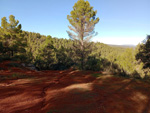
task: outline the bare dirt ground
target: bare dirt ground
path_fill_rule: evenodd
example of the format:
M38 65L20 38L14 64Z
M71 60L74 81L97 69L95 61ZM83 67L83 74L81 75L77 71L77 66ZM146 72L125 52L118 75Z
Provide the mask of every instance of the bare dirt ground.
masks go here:
M0 64L0 113L150 113L150 83L138 80L130 79L126 79L122 77L118 77L99 72L81 71L74 70L56 71L40 71L36 72L22 67L21 68L8 66L11 61L6 61Z

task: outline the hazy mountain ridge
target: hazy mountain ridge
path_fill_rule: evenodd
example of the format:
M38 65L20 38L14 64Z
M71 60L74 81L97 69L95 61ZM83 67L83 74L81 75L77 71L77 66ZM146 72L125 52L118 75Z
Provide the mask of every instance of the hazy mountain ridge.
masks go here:
M128 48L135 48L137 46L135 45L129 45L131 44L127 45L129 44L120 45L108 44L106 44L113 47L117 47Z

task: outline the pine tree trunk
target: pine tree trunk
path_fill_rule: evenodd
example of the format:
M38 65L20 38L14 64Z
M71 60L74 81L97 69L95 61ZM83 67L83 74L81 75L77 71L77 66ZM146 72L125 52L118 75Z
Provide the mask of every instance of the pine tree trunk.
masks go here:
M81 69L84 70L84 56L82 52L81 61Z

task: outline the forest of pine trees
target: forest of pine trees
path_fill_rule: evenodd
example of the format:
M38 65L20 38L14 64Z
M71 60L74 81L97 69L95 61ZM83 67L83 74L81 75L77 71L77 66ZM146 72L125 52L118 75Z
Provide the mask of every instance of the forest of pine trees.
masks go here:
M75 32L77 34L75 35L68 30L68 35L72 38L66 39L53 37L49 35L47 36L32 32L24 31L22 30L22 26L19 21L15 19L15 16L11 15L9 17L9 22L6 17L1 18L0 35L0 61L7 60L18 60L25 63L33 63L38 70L62 70L70 68L77 69L85 70L102 71L106 71L123 76L139 78L150 78L150 36L147 36L144 42L138 45L134 48L113 47L99 42L93 42L89 40L96 34L94 31L95 24L99 22L99 18L94 17L96 16L96 11L94 11L92 7L90 7L89 3L83 0L79 0L79 2L74 6L70 16L68 14L68 19L70 23L73 27L69 26L69 29ZM79 4L83 5L84 2L84 7L80 7L80 9L78 9ZM77 10L80 14L77 15Z

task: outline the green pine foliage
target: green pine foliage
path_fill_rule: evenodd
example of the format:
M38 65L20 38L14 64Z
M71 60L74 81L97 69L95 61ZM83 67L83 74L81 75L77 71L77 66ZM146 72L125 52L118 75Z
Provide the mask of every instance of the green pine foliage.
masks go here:
M25 63L30 63L34 64L37 69L42 70L62 70L71 68L78 69L90 70L97 71L107 71L113 73L117 75L126 76L136 78L146 78L146 79L150 77L150 36L147 36L146 41L141 44L137 45L136 48L125 48L112 46L108 45L98 42L85 41L84 38L82 41L78 36L77 40L68 39L53 37L49 35L47 36L32 32L24 31L21 30L21 25L17 19L16 21L14 15L9 15L9 23L6 18L7 17L3 17L1 21L0 32L0 61L11 59L10 60L16 59L21 61ZM88 7L90 6L88 2L83 0L79 0L75 5L72 14L77 13L76 8L79 12L83 11L81 9L87 10L93 13L89 12L91 16L91 14L95 14L92 7ZM84 46L84 52L80 44L83 40L83 45L91 45L89 46ZM74 25L70 19L72 27ZM94 20L91 18L89 22ZM68 17L73 19L75 17ZM80 26L80 21L78 21L78 22Z
M122 70L122 72L126 73L128 75L133 75L135 72L135 64L136 60L135 59L134 50L131 48L127 48L124 53L120 55L117 61L117 63Z
M79 63L80 61L80 66L83 71L85 63L85 62L88 56L91 52L91 43L89 43L91 38L95 35L96 35L95 30L94 32L95 25L99 22L99 18L96 18L96 15L97 11L94 11L92 6L89 5L91 4L87 1L82 0L78 0L73 7L73 9L67 17L68 20L71 25L72 26L68 26L70 30L74 32L74 33L67 31L70 38L76 42L73 46L74 48L75 53L78 58Z
M11 58L18 57L23 58L25 51L26 53L25 48L27 44L26 43L26 39L25 39L21 29L21 25L18 20L15 20L15 17L12 15L9 16L9 21L8 23L6 17L3 17L1 20L0 35L1 49L3 52L3 56ZM20 57L21 55L22 57Z
M143 77L149 77L150 79L150 36L149 34L145 40L144 40L142 44L138 45L137 51L136 58L139 64L140 65L141 65L143 72L145 76Z

